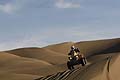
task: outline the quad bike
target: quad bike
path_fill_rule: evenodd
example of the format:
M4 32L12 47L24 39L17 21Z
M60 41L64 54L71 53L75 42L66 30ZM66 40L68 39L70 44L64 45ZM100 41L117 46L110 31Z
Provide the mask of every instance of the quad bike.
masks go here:
M72 57L74 58L68 57L69 59L69 61L67 61L67 65L68 69L72 70L72 68L73 70L75 65L80 65L81 63L82 67L83 65L84 67L87 62L86 58L85 57L81 55L77 55L77 56Z

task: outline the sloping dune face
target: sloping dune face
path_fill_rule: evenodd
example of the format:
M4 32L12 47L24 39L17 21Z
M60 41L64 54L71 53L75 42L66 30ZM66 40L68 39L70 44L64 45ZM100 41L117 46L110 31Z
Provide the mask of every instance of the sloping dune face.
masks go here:
M3 80L120 80L119 73L120 75L119 71L120 63L119 64L120 56L119 57L120 49L120 40L119 38L117 39L101 40L93 41L89 41L73 43L74 42L68 42L52 45L46 46L48 47L38 48L24 48L18 49L2 52L0 52L0 79ZM80 66L74 70L71 71L67 69L66 65L67 59L68 61L67 55L72 45L74 45L80 49L81 53L83 53L86 57L89 64L88 64L84 67ZM43 76L45 77L40 77Z
M80 42L73 44L78 47L79 47L82 53L85 54L89 63L89 65L88 63L85 67L79 66L81 67L74 69L76 70L69 71L71 70L67 70L63 72L56 73L56 74L45 77L41 77L41 78L35 80L45 80L43 79L50 80L120 80L119 74L120 74L119 70L120 64L119 62L120 58L120 54L119 56L120 50L120 39L112 39L110 40L102 40L94 41Z
M66 63L67 59L67 55L60 52L49 49L47 49L47 47L45 48L23 48L7 51L1 52L0 55L1 59L0 57L0 69L1 71L0 76L3 76L1 79L0 77L0 79L5 80L33 80L41 76L44 76L57 73L57 72L64 71L66 68L67 70ZM61 45L60 43L61 46L64 45L69 48L72 45L68 43L62 43ZM9 78L5 77L4 76L7 75L8 77ZM55 45L54 49L57 46ZM54 45L50 45L53 47ZM59 46L59 44L57 45ZM16 77L13 77L14 76Z
M67 54L70 49L71 46L74 45L74 42L67 42L59 44L51 45L43 48L51 50L55 52L58 52L62 54Z
M31 58L39 60L42 60L48 62L52 64L56 64L60 61L59 60L63 59L63 60L59 62L62 63L66 61L65 58L66 60L66 55L62 54L58 53L60 52L55 52L51 50L42 48L24 48L22 49L18 49L10 51L7 52L9 53L23 57Z

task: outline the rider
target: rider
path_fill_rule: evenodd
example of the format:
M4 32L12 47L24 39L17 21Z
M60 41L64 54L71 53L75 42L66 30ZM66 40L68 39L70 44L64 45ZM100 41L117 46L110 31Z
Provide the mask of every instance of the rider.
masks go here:
M80 50L77 48L74 47L76 46L71 46L71 49L69 53L68 53L70 61L71 60L77 60L80 54Z
M86 62L86 59L83 54L81 54L79 49L77 48L74 47L76 46L71 46L71 49L69 53L68 52L69 58L68 56L69 60L67 63L68 69L72 70L73 68L74 70L74 65L78 64L82 64L82 66L85 66Z

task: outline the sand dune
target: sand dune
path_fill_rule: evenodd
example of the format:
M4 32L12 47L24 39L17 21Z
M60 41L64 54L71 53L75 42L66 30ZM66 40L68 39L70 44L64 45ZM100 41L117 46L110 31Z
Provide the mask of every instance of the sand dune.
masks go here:
M114 46L116 46L116 48L119 48L120 46L119 47L120 41L119 37L118 39L112 39L106 40L108 39L104 40L90 41L83 42L79 42L75 44L75 45L81 49L81 52L86 54L86 56L88 56L92 54L99 53L99 52L102 53L101 51L108 49ZM114 49L115 51L117 50L115 49ZM111 50L106 50L109 51ZM113 50L113 49L112 48L112 50Z
M22 48L8 51L0 52L0 80L120 80L119 74L120 74L119 70L120 64L119 62L120 58L120 54L119 56L120 50L120 39L118 38L116 39L111 39L92 41L77 42L75 43L71 42L67 42L58 44L51 45L41 48ZM67 69L66 65L67 59L67 55L70 49L71 45L75 45L76 47L80 48L81 53L85 54L89 63L84 67L80 66L74 70L71 71ZM43 76L45 77L40 77Z
M70 49L71 46L74 45L74 42L66 42L62 43L53 45L49 45L49 46L43 48L47 49L57 52L61 53L62 54L67 54Z
M38 60L30 58L26 58L17 56L12 54L6 53L0 53L0 66L1 72L10 72L20 74L24 74L37 75L41 74L42 76L42 73L41 72L37 72L35 71L46 67L53 67L50 63L40 60Z
M119 69L120 65L119 61L120 59L120 55L116 54L113 55L109 54L108 55L104 55L104 58L97 60L97 61L85 66L86 67L81 67L71 71L69 70L63 71L65 72L60 72L56 74L45 77L42 77L34 80L46 80L44 79L49 80L118 80L120 79L119 72L120 74Z
M8 51L6 52L13 54L23 57L31 58L41 60L48 62L52 64L57 64L59 61L59 65L61 63L65 63L66 60L66 56L68 55L60 54L59 52L55 52L51 50L42 48L21 48L23 49L19 49ZM62 60L62 61L59 60L63 59Z
M63 72L60 72L50 76L44 77L42 77L35 80L45 80L43 79L52 80L118 80L120 79L118 70L119 70L119 66L120 64L118 60L120 59L120 57L118 57L120 52L120 39L112 39L110 40L102 40L94 41L80 42L73 44L76 46L80 48L82 53L83 53L87 56L87 60L91 63L85 66L86 67L81 67L76 69L72 71L67 70ZM117 68L114 67L118 66Z

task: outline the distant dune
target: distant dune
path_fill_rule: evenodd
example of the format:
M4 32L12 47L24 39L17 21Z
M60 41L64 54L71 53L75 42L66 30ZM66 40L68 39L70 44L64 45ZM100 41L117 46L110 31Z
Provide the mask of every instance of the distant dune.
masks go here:
M51 45L41 48L22 48L8 51L0 52L0 80L120 80L120 75L119 77L120 71L119 73L120 63L120 54L119 56L120 50L120 38L116 38L118 39L111 39L101 40L91 41L75 42L77 43L72 42L68 42L57 44ZM74 70L71 71L67 69L66 63L68 59L67 55L72 45L74 45L80 49L81 53L83 53L86 57L89 64L88 64L84 67L80 66Z

